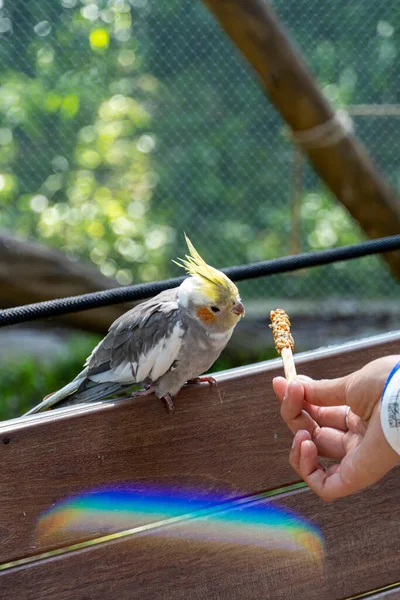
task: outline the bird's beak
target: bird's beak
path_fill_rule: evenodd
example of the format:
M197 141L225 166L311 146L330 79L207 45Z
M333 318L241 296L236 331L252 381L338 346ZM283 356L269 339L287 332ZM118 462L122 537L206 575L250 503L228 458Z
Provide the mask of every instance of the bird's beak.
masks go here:
M234 304L230 310L233 314L244 317L243 316L245 315L245 308L243 304L239 301Z

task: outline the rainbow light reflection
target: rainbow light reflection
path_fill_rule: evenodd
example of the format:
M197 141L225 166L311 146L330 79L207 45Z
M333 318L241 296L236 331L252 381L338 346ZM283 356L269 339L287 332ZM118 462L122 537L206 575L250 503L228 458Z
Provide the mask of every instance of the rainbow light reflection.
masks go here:
M201 498L193 496L193 489L188 490L147 486L141 487L132 485L91 491L63 500L42 515L36 530L36 544L41 545L74 543L83 539L93 539L125 531L127 535L142 534L164 537L196 540L204 542L237 544L278 551L303 553L305 557L320 562L324 555L324 542L320 529L309 521L289 510L273 503L261 495L257 497L228 500L221 493Z

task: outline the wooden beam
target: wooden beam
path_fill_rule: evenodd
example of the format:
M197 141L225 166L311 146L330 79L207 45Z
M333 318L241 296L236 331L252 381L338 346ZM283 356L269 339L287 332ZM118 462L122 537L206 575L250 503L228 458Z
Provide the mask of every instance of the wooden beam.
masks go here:
M265 92L293 132L309 131L331 120L334 116L333 110L319 89L298 49L293 45L270 5L262 0L203 0L228 35L256 72ZM377 238L400 233L400 200L372 163L364 149L351 134L325 147L304 148L313 166L327 186L361 226L369 238ZM384 256L394 274L400 278L400 251Z
M258 600L263 599L288 600L303 598L309 600L334 600L352 597L395 583L398 578L398 540L400 535L399 470L388 475L383 481L367 490L333 503L322 503L308 488L255 503L259 511L266 511L269 504L285 508L320 529L325 545L325 553L320 563L302 549L301 536L309 536L310 543L314 541L312 531L298 531L299 541L297 548L287 549L278 542L284 535L285 521L262 536L263 524L262 513L258 512L258 521L253 523L246 520L246 509L241 505L236 510L232 501L228 519L221 527L212 515L206 518L196 517L135 532L129 536L71 552L54 558L41 559L28 565L0 573L0 599L76 600L117 598L121 600ZM243 543L240 530L247 532L247 540ZM293 519L287 518L287 526L293 528ZM239 522L231 521L236 512Z

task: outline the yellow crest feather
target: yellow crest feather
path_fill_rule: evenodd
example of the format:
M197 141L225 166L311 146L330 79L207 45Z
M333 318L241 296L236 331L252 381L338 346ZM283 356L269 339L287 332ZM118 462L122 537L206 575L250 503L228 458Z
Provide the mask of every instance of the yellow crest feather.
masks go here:
M208 294L212 297L218 297L225 296L235 298L238 296L238 289L234 284L225 274L213 267L207 264L197 251L186 234L184 234L190 255L185 255L185 259L179 259L173 262L187 271L191 276L200 278L207 289Z

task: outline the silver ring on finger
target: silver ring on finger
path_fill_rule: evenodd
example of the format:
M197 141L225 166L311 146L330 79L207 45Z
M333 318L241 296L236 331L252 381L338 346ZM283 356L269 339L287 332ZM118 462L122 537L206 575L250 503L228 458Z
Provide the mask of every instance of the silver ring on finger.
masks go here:
M346 429L349 430L349 420L350 406L347 406L346 408L345 421Z

